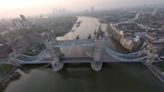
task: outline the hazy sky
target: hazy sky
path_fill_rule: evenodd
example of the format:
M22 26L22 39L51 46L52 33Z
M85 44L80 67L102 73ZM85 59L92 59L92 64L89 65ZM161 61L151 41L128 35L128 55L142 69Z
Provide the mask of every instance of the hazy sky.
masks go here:
M128 6L140 5L149 4L162 3L160 2L164 3L164 0L0 0L0 17L9 17L14 16L14 17L20 14L31 15L35 15L47 13L50 12L48 13L52 12L52 9L60 7L65 8L70 11L74 11L81 10L89 9L92 5L93 7L94 5L95 9L108 8L114 8Z

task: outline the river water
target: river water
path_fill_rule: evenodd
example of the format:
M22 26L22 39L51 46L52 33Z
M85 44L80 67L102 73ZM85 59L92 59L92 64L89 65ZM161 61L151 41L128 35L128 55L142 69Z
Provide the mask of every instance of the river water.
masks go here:
M162 83L155 77L149 72L145 66L139 63L134 63L132 64L126 63L124 64L118 63L116 64L104 64L102 71L98 72L96 72L91 69L89 64L71 65L65 65L64 69L63 70L59 72L55 72L52 70L48 68L41 68L43 67L36 68L32 68L28 69L28 72L26 72L20 71L21 75L20 78L14 81L10 82L8 86L5 88L3 92L164 92L164 87ZM64 36L62 37L58 37L58 40L68 40L75 39L79 34L80 39L85 39L87 38L89 33L93 36L94 31L98 29L100 24L98 20L96 18L84 17L79 17L77 21L81 21L81 25L77 28L76 29L76 24L74 25L73 30ZM65 55L70 57L81 56L86 56L86 50L88 50L88 48L73 47L73 48L69 47L71 48L60 49ZM123 52L127 52L121 46L111 39L107 41L108 45L115 50ZM103 31L107 30L106 29L106 25L101 23Z

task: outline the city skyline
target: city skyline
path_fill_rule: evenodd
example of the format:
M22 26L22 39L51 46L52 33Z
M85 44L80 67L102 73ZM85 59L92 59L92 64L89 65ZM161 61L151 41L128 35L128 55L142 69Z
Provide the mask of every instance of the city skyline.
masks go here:
M109 9L116 8L129 7L147 4L155 4L164 3L164 1L162 0L114 0L116 1L110 0L75 0L47 0L49 1L41 0L0 0L0 17L15 17L19 15L17 14L24 14L30 16L35 15L44 14L52 12L53 9L58 8L64 8L69 11L73 12L78 11L83 11L87 9L90 9L91 6L95 7L95 9L104 9L108 8Z

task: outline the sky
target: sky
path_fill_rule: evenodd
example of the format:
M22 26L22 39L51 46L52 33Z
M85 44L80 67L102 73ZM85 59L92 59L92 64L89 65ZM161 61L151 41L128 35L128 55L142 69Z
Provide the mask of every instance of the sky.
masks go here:
M83 11L87 9L90 9L92 5L93 7L94 5L95 9L113 8L118 8L130 6L134 6L148 4L153 4L164 3L164 0L0 0L0 18L3 17L14 17L20 15L18 14L23 14L29 16L43 14L52 12L53 9L61 7L61 8L65 8L68 11Z

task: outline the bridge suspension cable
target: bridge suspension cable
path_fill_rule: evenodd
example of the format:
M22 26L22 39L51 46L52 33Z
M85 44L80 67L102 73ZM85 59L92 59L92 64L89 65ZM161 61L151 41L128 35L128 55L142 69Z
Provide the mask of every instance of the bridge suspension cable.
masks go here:
M125 58L139 58L139 53L140 55L141 51L139 51L131 53L125 54L113 51L111 48L107 47L107 45L105 45L103 46L106 52L111 53L117 56Z
M27 59L29 60L24 60L16 58L14 60L19 63L24 64L32 64L36 63L34 64L38 63L42 63L40 61L46 56L47 52L47 50L44 51L44 52L37 57L33 58L35 57L29 57L25 59ZM33 60L30 60L28 59L32 59Z
M108 55L117 60L118 60L122 62L142 62L143 60L147 58L147 56L140 57L136 58L130 58L132 59L126 58L125 58L118 56L112 52L107 48L106 47L104 48Z
M33 56L25 55L26 54L21 54L20 57L27 58L31 60L37 59L38 58L42 56L46 53L48 52L45 50L43 51L37 55Z

